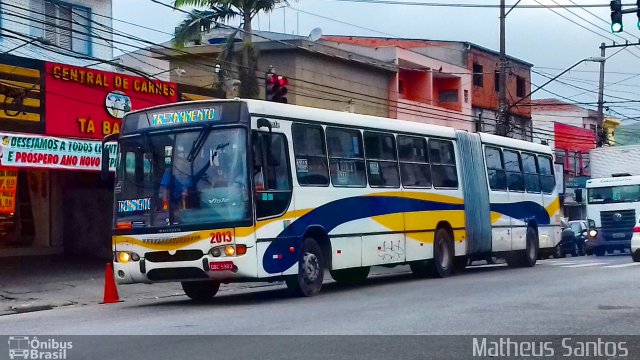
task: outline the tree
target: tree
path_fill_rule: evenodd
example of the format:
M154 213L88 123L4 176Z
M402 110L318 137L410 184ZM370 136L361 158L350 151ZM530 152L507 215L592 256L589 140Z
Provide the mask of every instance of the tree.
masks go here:
M175 30L174 42L176 46L181 46L190 41L195 41L199 44L201 32L210 30L212 24L238 17L242 18L241 26L230 34L225 45L218 58L222 62L227 64L233 56L233 50L237 33L242 29L243 39L241 62L242 66L238 67L239 80L241 81L239 95L246 98L256 98L258 94L258 80L256 76L257 66L257 59L252 42L252 31L251 20L261 11L270 12L281 2L287 3L286 0L174 0L174 7L179 8L187 6L206 8L206 10L192 10L178 26Z

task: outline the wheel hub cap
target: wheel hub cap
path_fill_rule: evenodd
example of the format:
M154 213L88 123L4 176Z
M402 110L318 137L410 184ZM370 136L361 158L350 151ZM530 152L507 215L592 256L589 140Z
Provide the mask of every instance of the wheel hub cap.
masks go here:
M318 258L315 254L309 253L305 253L303 260L303 272L305 280L310 283L316 281L320 270L319 267L319 262Z

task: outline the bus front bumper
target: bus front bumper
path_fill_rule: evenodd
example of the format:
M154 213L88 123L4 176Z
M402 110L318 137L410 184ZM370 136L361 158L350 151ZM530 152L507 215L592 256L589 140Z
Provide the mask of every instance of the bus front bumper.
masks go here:
M234 257L214 257L206 254L201 259L185 261L153 262L142 257L137 261L130 261L126 263L114 262L114 274L116 281L120 284L145 283L171 282L201 280L212 280L222 282L232 282L240 279L257 278L257 271L255 261L255 255L251 256L248 251L245 255Z

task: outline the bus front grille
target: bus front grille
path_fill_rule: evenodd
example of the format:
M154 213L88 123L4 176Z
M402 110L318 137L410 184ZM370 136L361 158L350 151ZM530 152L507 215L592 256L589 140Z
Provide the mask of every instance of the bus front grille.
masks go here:
M197 249L195 250L178 250L175 254L171 255L168 251L164 251L150 252L145 254L145 260L152 262L170 262L187 261L191 261L200 259L204 255L202 251Z

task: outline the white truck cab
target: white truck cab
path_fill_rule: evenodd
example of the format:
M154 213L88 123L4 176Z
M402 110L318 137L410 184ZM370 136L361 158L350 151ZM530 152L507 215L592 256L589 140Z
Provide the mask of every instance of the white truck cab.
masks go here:
M607 252L618 250L622 251L629 249L636 230L640 232L639 222L640 212L640 176L618 176L620 177L602 178L588 180L586 184L587 192L587 218L590 230L586 245L587 252L592 252L601 257ZM636 246L634 251L638 251L638 241L633 241Z

